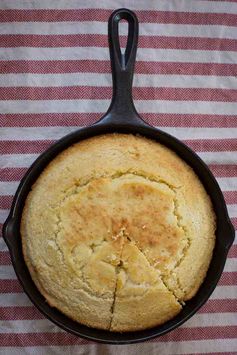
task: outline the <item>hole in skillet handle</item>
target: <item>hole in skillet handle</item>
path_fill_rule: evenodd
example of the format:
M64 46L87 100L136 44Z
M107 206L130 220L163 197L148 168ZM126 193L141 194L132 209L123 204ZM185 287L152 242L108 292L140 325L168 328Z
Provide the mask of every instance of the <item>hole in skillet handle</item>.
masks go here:
M121 51L122 54L125 54L125 50L127 46L128 34L128 22L126 21L127 20L121 19L118 24L118 28L119 40Z
M123 8L113 12L110 17L108 23L108 34L111 64L113 85L113 91L112 100L108 110L106 113L98 123L109 124L113 126L125 126L131 124L129 123L144 125L145 123L136 111L132 97L132 85L137 48L138 38L138 20L135 14L130 10ZM128 28L127 43L125 51L123 53L121 50L119 38L119 22L122 20L126 20L128 24Z

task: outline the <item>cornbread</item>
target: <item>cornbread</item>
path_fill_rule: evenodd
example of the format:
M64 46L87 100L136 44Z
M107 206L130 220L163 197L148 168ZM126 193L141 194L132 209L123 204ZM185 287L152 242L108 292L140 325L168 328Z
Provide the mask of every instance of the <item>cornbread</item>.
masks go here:
M149 328L164 323L179 313L186 301L194 296L204 279L210 262L215 241L215 216L209 196L193 170L173 152L159 143L139 136L124 134L107 134L87 139L70 147L57 156L45 169L34 184L26 200L21 223L21 232L24 258L33 280L37 287L48 303L76 321L91 327L121 332L132 331Z

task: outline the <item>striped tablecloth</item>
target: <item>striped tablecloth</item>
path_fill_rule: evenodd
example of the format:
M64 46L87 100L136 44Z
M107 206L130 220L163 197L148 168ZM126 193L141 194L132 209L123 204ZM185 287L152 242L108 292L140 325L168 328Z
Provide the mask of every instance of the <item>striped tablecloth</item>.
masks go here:
M78 0L0 0L0 152L0 224L4 222L19 181L35 158L57 139L81 126L89 125L97 120L107 108L111 97L111 81L107 33L107 20L112 10L121 7L128 7L136 12L140 22L140 34L134 85L134 96L137 109L148 122L174 135L188 144L210 167L223 190L233 224L237 227L237 47L237 1L149 0L112 1ZM30 302L16 279L4 241L0 237L0 354L167 354L220 353L237 354L237 245L232 246L223 275L218 286L208 302L196 315L181 327L164 336L142 344L126 346L107 346L89 342L66 333L46 319Z

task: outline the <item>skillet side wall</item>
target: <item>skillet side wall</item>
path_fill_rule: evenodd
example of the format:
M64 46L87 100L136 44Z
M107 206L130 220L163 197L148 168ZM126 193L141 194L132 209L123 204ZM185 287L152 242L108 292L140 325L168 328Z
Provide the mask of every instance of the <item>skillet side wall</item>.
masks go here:
M142 341L164 334L180 325L192 316L207 300L214 289L220 277L224 267L228 251L233 241L233 228L228 217L226 207L222 193L214 177L203 161L193 152L182 143L175 138L142 122L119 122L118 118L115 122L107 122L102 120L93 126L81 129L63 138L51 147L38 158L25 175L20 184L13 201L11 212L4 226L4 237L9 247L14 268L19 279L25 291L36 306L47 317L62 328L79 336L101 342L119 344L132 343ZM19 229L21 216L25 200L34 182L49 162L59 153L71 145L79 141L93 136L113 132L139 134L165 145L174 151L193 168L195 172L199 177L211 198L217 218L216 243L211 263L206 277L196 296L188 302L179 315L170 321L161 326L143 331L120 334L111 333L106 331L102 331L86 327L75 322L69 319L56 310L49 306L36 288L30 276L22 255L21 240Z

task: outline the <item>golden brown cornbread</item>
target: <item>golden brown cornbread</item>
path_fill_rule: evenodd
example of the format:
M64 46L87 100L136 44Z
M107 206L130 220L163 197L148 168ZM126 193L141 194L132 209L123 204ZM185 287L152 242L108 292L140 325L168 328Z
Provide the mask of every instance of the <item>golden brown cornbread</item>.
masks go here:
M74 145L60 154L50 163L37 180L27 198L21 224L21 233L24 257L34 282L49 304L57 308L71 318L88 326L115 331L128 331L148 328L165 322L179 313L184 302L195 295L205 276L210 262L215 241L215 217L209 197L193 170L172 151L154 141L138 136L122 134L108 134L88 139Z

